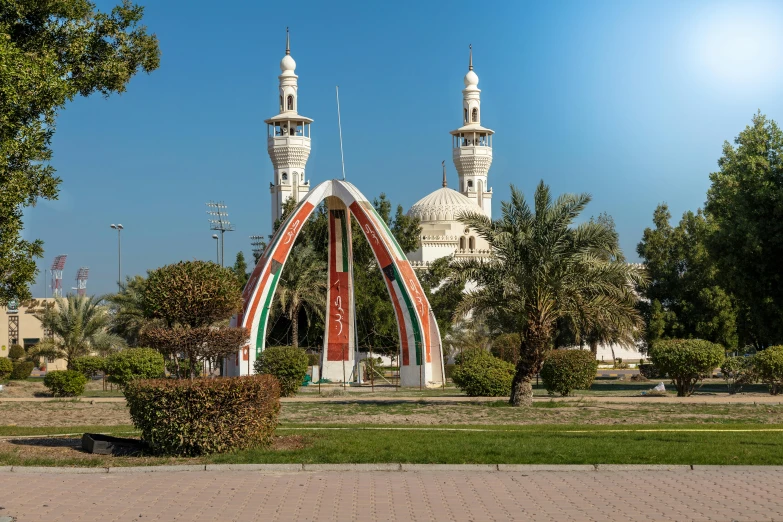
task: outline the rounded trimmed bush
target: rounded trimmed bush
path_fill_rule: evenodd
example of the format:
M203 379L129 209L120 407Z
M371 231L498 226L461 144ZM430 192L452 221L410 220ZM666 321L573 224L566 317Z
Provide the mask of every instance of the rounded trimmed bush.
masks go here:
M131 380L125 385L124 392L134 426L140 430L143 439L159 454L191 456L245 449L266 445L270 442L278 421L280 389L278 380L266 374L242 377L213 379L205 378L190 380L161 379L149 380Z
M35 366L33 362L27 361L19 361L12 364L14 365L9 378L12 380L24 380L30 377L31 373Z
M26 358L26 353L25 349L21 346L17 344L10 346L8 357L12 360L17 361Z
M89 379L105 371L106 359L98 356L81 356L83 357L78 357L72 360L70 365L72 370L79 372Z
M645 364L639 364L638 367L639 373L643 376L648 379L652 379L663 378L664 376L660 371L654 364L647 363Z
M71 370L53 371L47 373L44 379L44 385L51 390L55 397L73 397L81 395L84 393L85 386L88 381L87 377L79 371Z
M709 376L725 359L724 349L721 345L698 339L674 339L657 341L649 349L650 358L656 367L671 378L676 388L678 397L690 396L693 392L697 383L705 376Z
M163 356L156 350L149 348L129 348L113 354L106 358L105 367L110 382L117 384L121 387L125 387L129 382L135 379L151 379L163 377L165 365Z
M563 396L568 396L574 389L589 389L595 379L598 363L591 351L587 350L551 350L545 357L540 373L544 386L550 394L558 393Z
M455 385L470 396L510 396L512 382L514 374L514 368L512 364L495 357L488 352L480 348L466 350L455 358L455 365L451 372L451 378Z
M11 373L13 369L13 363L9 358L5 357L0 357L0 380L7 378Z
M295 395L302 383L308 368L309 359L306 352L302 349L289 346L280 346L278 347L269 347L264 350L254 364L254 369L257 374L267 374L275 376L280 383L280 393L283 398Z
M769 347L762 351L757 352L754 358L754 367L760 381L769 385L771 394L776 395L783 391L783 345Z

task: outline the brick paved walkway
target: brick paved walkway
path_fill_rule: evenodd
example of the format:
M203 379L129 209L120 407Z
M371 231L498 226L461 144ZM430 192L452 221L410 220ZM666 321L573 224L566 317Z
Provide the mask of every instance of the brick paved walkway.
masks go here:
M783 520L782 468L726 468L707 471L466 472L448 471L396 472L266 472L238 471L164 472L131 474L52 474L0 473L0 517L13 516L20 522L53 521L346 521L437 521L574 520L617 521L684 520L748 521Z

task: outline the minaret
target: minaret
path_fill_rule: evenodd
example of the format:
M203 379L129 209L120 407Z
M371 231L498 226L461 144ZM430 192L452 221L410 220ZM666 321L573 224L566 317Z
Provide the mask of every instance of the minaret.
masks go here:
M469 69L464 78L463 101L463 126L451 132L453 151L453 160L459 175L459 191L478 205L483 210L485 215L491 218L491 202L492 192L487 183L487 175L492 162L492 136L495 132L481 126L480 91L477 86L479 79L473 68L471 44L470 48Z
M295 72L296 64L290 53L290 38L287 27L286 48L285 55L280 63L281 74L279 76L279 114L265 121L268 128L267 149L274 168L274 181L270 183L272 223L281 217L284 204L291 197L298 203L304 198L310 187L305 177L305 166L311 151L310 125L313 120L298 114L298 93L297 76Z

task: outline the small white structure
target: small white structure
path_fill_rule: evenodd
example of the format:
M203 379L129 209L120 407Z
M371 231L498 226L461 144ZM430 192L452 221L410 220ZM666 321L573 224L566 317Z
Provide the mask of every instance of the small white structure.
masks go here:
M292 197L297 203L302 200L310 189L310 185L305 176L305 167L311 151L310 125L314 120L298 114L298 77L295 73L296 63L290 54L290 38L287 30L286 53L280 63L281 74L279 76L279 114L265 121L268 133L267 150L274 167L274 181L270 183L272 224L281 217L285 202Z

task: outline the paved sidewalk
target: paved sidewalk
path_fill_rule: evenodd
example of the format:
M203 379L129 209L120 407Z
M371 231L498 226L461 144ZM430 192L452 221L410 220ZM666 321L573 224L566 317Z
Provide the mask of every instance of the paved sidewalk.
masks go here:
M556 521L636 521L677 520L754 521L783 520L783 496L779 495L779 486L783 480L783 468L718 468L705 471L528 471L524 472L442 471L396 472L296 472L206 471L111 474L46 474L0 473L0 519L11 515L20 522L55 521L345 521L500 521L511 520Z

